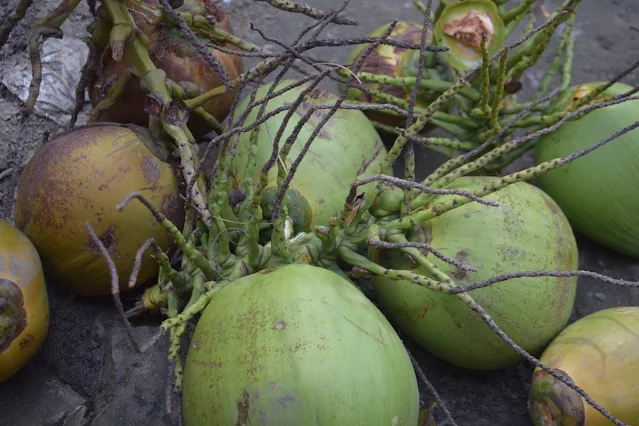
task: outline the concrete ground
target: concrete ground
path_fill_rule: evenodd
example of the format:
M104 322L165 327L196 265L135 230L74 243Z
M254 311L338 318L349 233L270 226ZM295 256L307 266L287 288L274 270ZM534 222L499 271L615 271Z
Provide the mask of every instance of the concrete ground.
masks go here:
M150 425L175 424L164 415L164 380L166 375L165 344L160 344L143 356L129 350L114 315L115 310L110 300L90 301L80 299L50 286L51 326L45 345L33 361L11 381L0 386L0 424L19 426L36 425L81 425L87 417L93 425ZM412 352L460 426L507 425L529 426L526 404L531 368L527 365L496 372L472 372L454 368L421 351L408 340ZM583 0L577 19L573 79L575 83L606 80L639 58L639 5L636 0ZM59 123L42 116L34 116L22 124L18 115L21 99L4 84L0 89L0 171L16 166L17 155L25 163L47 133L52 136L61 129ZM262 3L246 0L233 0L227 5L236 33L269 49L276 49L274 45L264 42L249 27L250 21L276 38L290 41L310 21L306 18L280 13ZM361 23L359 27L328 27L324 37L362 36L392 19L412 20L418 17L411 0L352 0L348 9ZM639 290L615 288L587 278L579 279L579 289L572 320L604 308L622 305L639 305ZM631 280L639 280L639 262L610 251L578 235L581 268ZM27 25L53 8L56 1L37 1L0 53L0 77L6 78L8 71L26 62L25 37ZM15 180L10 176L0 180L0 214L11 219ZM81 35L89 17L85 4L64 27L66 34ZM316 54L331 62L344 62L351 52L348 48L318 50ZM439 159L427 151L418 149L419 174L424 176ZM552 57L546 54L535 72L530 72L524 83L531 88L543 77L543 68ZM153 334L157 322L153 318L137 324L136 335L145 340ZM329 9L339 6L342 0L316 0L308 2L314 6ZM5 16L18 0L0 0L0 16ZM623 81L639 85L639 75L635 73ZM433 398L428 391L423 391L423 402L428 405ZM559 1L545 1L549 10ZM20 133L24 140L23 148L18 143ZM335 90L329 83L325 88Z

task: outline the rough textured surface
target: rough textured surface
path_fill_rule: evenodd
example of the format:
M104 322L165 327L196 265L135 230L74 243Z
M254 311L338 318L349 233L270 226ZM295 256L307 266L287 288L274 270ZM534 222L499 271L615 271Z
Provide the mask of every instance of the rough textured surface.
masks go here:
M56 426L63 423L67 425L81 425L73 420L86 411L86 405L87 401L69 386L54 376L41 365L33 363L21 371L21 380L0 386L0 413L2 413L2 424L17 426Z
M95 402L109 400L106 395L127 395L127 391L105 366L122 338L105 338L114 334L115 310L110 299L91 301L76 298L51 286L51 329L44 347L28 368L41 368L67 384L88 401L89 415L95 415ZM498 372L478 373L453 368L418 349L406 339L413 354L461 426L516 425L529 426L526 404L531 368L526 365ZM639 7L636 0L582 0L576 28L577 34L572 81L579 83L609 78L639 58L639 30L636 25ZM18 114L22 102L2 85L0 92L0 173L10 167L24 165L36 147L40 145L46 132L52 137L61 129L55 122L35 115L23 125ZM227 5L235 32L272 51L280 50L275 44L263 42L249 26L250 21L273 36L290 41L310 21L303 17L291 19L291 15L275 11L265 4L247 0L232 0ZM365 35L394 17L414 20L418 17L411 0L352 0L349 8L361 23L359 27L328 27L323 34L327 38ZM595 280L581 278L572 319L610 306L639 305L639 291L612 287ZM628 279L639 280L639 262L610 251L578 235L581 268ZM164 359L164 349L161 344L151 350L156 354L132 359L139 363L131 367L121 366L129 380L127 386L134 386L141 379L146 391L159 399L164 392L165 366L155 363ZM57 0L36 1L0 53L0 76L18 61L25 61L26 31L33 21L55 7ZM23 386L35 395L42 383L25 369L0 389L0 413L14 415L29 411L26 405L8 405L7 401ZM154 417L136 421L119 418L111 411L122 407L112 402L102 416L116 426L134 424L138 426L172 425L176 423ZM0 181L0 215L11 218L15 180L6 177ZM70 35L81 34L85 28L88 8L82 1L82 11L73 15L63 28ZM418 171L418 177L426 175L442 158L416 146L418 164L425 164ZM317 50L315 55L333 62L345 62L351 51L347 48ZM538 70L528 74L524 84L533 86L543 78L543 68L552 58L549 54L543 56ZM138 411L162 410L156 399L139 398L135 401ZM308 0L309 4L327 9L341 5L341 0ZM0 0L0 16L4 17L18 0ZM152 375L134 375L135 368L145 371L153 363L154 367ZM639 74L635 73L624 80L630 84L639 84ZM429 405L433 397L425 390L422 401ZM321 87L335 92L335 85L326 81ZM558 4L559 0L545 0L549 10ZM517 168L529 163L529 157L512 166ZM436 409L436 417L441 420L441 411ZM19 143L19 134L23 134L23 143ZM256 61L248 60L247 68Z
M163 424L168 422L168 418L164 414L164 394L165 383L168 379L168 361L165 354L168 347L168 339L164 338L150 350L141 354L132 349L124 329L119 327L111 330L106 339L104 350L105 357L103 367L102 378L107 387L98 393L94 406L95 417L91 422L92 426ZM157 327L136 327L134 335L137 341L143 344L150 340L157 332Z

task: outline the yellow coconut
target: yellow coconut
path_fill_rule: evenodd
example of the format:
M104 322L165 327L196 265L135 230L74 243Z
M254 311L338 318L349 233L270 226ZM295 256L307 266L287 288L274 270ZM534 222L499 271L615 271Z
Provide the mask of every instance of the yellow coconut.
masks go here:
M572 379L576 385L580 387L597 403L618 419L631 426L639 426L639 307L618 307L598 311L575 322L562 331L545 350L540 361ZM583 426L612 426L614 423L601 414L572 389L543 370L538 368L534 371L529 403L530 416L536 426L566 425Z
M111 123L81 126L59 136L41 147L31 159L21 175L16 204L16 226L28 236L40 253L47 278L74 293L89 296L111 294L111 281L109 269L98 248L90 239L84 222L89 222L115 262L119 278L121 291L127 290L129 277L133 268L137 249L152 237L163 250L168 250L172 243L171 236L141 203L131 203L121 212L115 208L131 192L140 192L159 210L178 226L182 227L184 211L178 188L178 182L168 154L159 148L145 128ZM143 283L154 278L158 272L157 262L149 256L145 256L138 277L138 282Z
M49 310L48 297L41 260L35 247L25 235L4 219L0 219L0 383L5 382L16 374L38 352L48 333L49 321Z

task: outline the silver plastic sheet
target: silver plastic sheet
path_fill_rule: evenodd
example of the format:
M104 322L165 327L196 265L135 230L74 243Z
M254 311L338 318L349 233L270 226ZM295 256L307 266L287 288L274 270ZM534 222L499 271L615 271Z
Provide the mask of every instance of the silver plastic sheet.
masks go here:
M65 37L61 39L47 39L41 46L42 72L42 82L38 99L35 106L35 112L45 116L63 126L69 121L76 102L75 97L75 89L81 75L82 68L88 56L88 49L84 42L75 38ZM6 86L9 91L25 102L28 97L29 87L32 79L31 66L27 51L14 56L7 61L2 77L2 84Z

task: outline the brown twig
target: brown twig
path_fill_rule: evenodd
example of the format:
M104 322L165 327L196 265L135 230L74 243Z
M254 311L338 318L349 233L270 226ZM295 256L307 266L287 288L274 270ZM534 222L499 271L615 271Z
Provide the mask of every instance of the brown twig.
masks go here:
M356 192L356 187L376 181L385 181L402 188L411 188L418 189L425 193L443 195L459 195L481 204L493 207L500 206L497 202L485 200L467 191L451 189L431 188L416 182L406 180L383 174L378 174L354 182L351 187L351 193L349 196Z
M428 0L424 16L422 27L418 66L415 83L412 88L408 106L408 115L405 124L405 128L411 127L414 122L414 111L417 95L419 91L424 72L426 59L426 53L428 29L430 22L430 14L432 6L432 0ZM414 142L409 139L404 147L405 159L405 179L411 181L415 181L415 159ZM409 189L404 192L404 199L401 210L402 215L408 214L414 194L412 190Z
M5 178L11 175L12 174L14 169L12 168L8 168L0 172L0 181Z
M127 335L131 344L136 351L141 353L142 351L138 343L134 338L132 328L127 318L121 301L119 295L119 280L115 264L112 259L108 251L91 226L89 222L85 222L85 226L92 241L99 250L107 263L111 276L111 291L119 317L125 329Z
M83 39L89 49L89 54L81 72L81 76L76 87L75 95L76 99L75 106L72 112L71 118L67 126L67 130L74 127L79 113L83 107L85 102L85 91L93 79L96 74L97 63L100 59L95 45L90 38Z
M492 277L489 279L454 288L450 294L456 294L463 293L486 287L496 283L507 281L513 279L526 277L530 278L549 277L587 277L596 279L604 282L623 287L635 288L639 287L639 281L629 281L621 279L617 279L590 271L578 270L572 271L524 271L508 273Z
M142 257L144 253L148 248L152 246L155 252L161 250L154 238L149 238L137 251L135 259L134 266L130 275L129 283L128 284L129 288L133 288L137 281L137 276L138 276L142 261Z
M419 378L433 395L436 401L438 406L445 414L447 418L448 423L452 426L457 426L457 425L452 415L448 409L446 405L432 384L428 379L416 360L407 348L406 350L413 365L414 370Z

